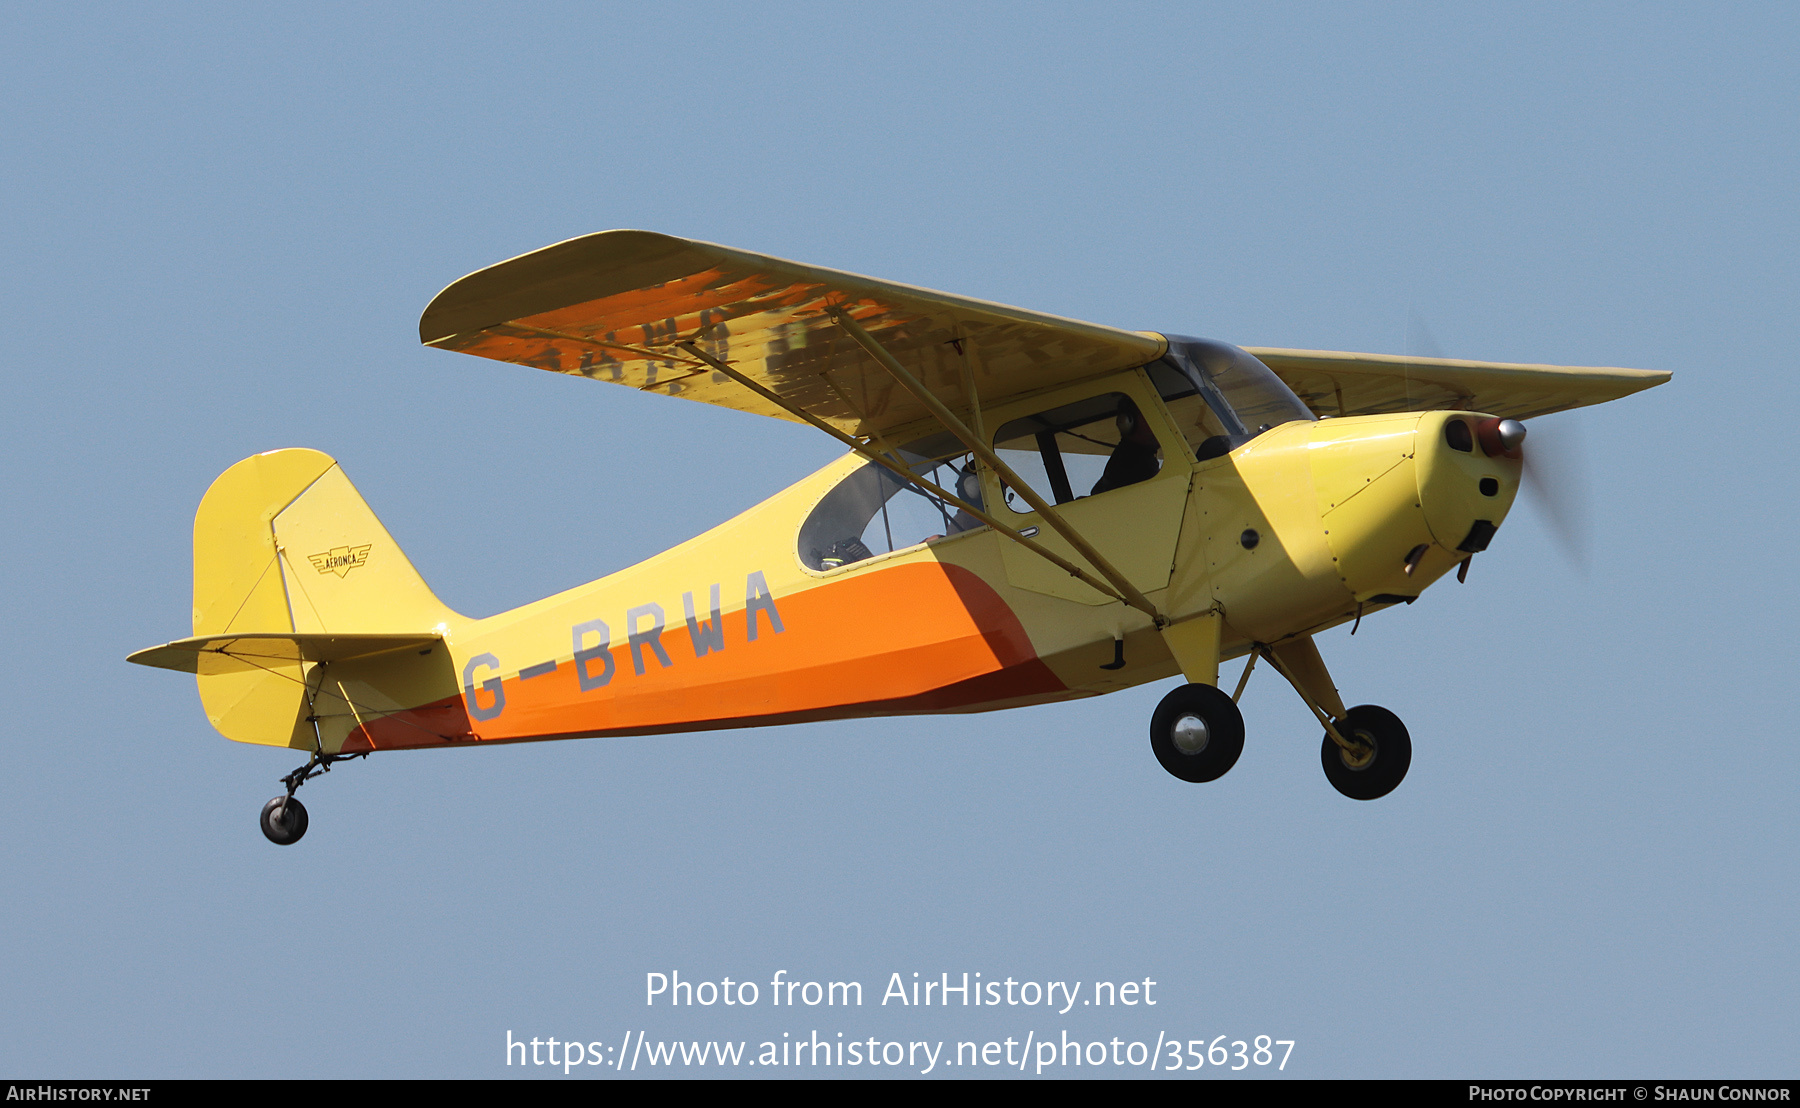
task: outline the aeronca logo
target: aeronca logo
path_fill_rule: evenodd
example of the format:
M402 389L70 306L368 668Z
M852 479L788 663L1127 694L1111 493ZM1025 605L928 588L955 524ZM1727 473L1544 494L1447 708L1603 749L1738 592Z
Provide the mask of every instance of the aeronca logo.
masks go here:
M308 555L309 562L322 574L335 573L341 578L346 576L349 571L362 565L367 561L372 544L366 544L354 547L344 546L334 547L330 551Z

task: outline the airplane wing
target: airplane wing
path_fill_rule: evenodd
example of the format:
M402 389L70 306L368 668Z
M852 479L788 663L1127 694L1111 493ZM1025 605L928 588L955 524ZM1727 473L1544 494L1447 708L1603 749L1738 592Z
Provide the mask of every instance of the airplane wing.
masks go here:
M1522 419L1616 399L1669 380L1670 372L1610 367L1580 367L1484 362L1374 354L1247 347L1249 351L1265 363L1320 416L1368 415L1389 412L1456 409Z
M427 650L442 644L442 639L435 635L293 633L248 633L187 638L135 652L126 659L138 664L204 675L242 672L292 666L303 661L338 662L406 649Z
M793 421L797 415L690 356L677 345L689 341L796 408L854 436L881 435L929 420L927 411L830 319L828 309L843 309L893 354L945 405L967 411L962 372L966 360L985 408L1021 394L1149 362L1167 349L1162 335L1111 328L651 232L617 229L568 240L477 271L445 288L427 307L419 323L422 343ZM1667 372L1612 368L1566 367L1250 347L1318 414L1326 416L1453 408L1524 418L1614 399L1668 380Z
M645 231L616 230L571 239L478 271L448 286L427 307L419 323L422 343L792 421L794 414L691 357L675 344L688 341L796 407L851 435L887 434L929 418L928 411L828 317L827 309L842 309L899 359L944 405L967 411L962 374L966 357L983 407L1030 391L1152 361L1167 348L1160 335L1120 330Z

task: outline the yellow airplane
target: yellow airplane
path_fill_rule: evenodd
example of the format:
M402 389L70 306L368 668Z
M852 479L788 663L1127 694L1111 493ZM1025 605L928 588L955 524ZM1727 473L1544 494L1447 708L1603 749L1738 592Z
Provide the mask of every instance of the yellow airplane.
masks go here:
M193 636L132 654L132 662L195 673L207 717L226 738L310 752L261 815L267 838L288 845L308 828L295 789L341 760L397 749L674 732L881 715L984 711L1096 695L1180 674L1151 719L1151 747L1164 769L1186 781L1213 781L1233 767L1245 741L1238 700L1259 657L1291 684L1321 723L1324 774L1344 796L1371 800L1395 789L1411 763L1411 740L1401 720L1380 706L1345 707L1313 640L1319 631L1404 602L1487 548L1519 489L1526 418L1618 398L1668 380L1668 373L1261 348L1105 327L659 234L612 230L566 241L480 270L450 285L424 310L419 333L427 345L808 424L848 447L845 457L728 522L641 564L498 616L467 618L438 601L332 458L305 448L270 451L234 464L206 491L195 520ZM1218 687L1221 661L1247 656L1233 694Z

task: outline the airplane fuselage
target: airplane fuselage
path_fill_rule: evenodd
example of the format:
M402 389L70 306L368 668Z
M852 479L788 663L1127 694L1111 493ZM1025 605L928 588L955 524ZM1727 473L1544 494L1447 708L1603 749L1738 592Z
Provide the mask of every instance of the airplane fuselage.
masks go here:
M887 714L983 711L1107 692L1174 675L1180 670L1151 617L1097 592L984 526L822 570L803 563L796 536L821 498L868 463L850 454L743 514L655 558L564 593L486 619L445 618L438 628L451 657L435 662L437 696L425 703L333 715L322 736L328 752L589 736L643 734ZM1443 430L1448 421L1479 422L1479 414L1437 412L1292 422L1268 431L1226 455L1189 463L1179 429L1144 381L1114 381L1156 419L1166 461L1150 480L1060 506L1173 622L1214 611L1222 621L1221 658L1320 630L1412 597L1471 555L1469 537L1502 522L1519 484L1518 460L1450 447ZM391 699L398 671L419 668L418 659L395 656L344 663L330 680L350 703ZM990 506L1005 499L995 474L983 472L984 498ZM303 589L330 588L337 578L322 575ZM1055 395L1014 407L1044 407ZM1023 512L1021 530L1040 522Z

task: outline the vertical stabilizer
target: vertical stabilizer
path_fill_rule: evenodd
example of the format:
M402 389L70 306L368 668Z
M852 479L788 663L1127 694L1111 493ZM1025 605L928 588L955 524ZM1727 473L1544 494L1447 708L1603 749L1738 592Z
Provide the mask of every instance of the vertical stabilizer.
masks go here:
M333 464L273 518L273 537L293 629L300 632L410 633L432 630L455 615L438 600L338 466Z
M194 535L194 632L195 636L264 633L429 633L455 617L433 594L333 459L313 449L284 449L257 455L233 465L212 484L197 510ZM203 706L216 729L233 740L310 749L315 741L306 698L308 666L302 662L272 662L252 672L203 673L197 678Z

